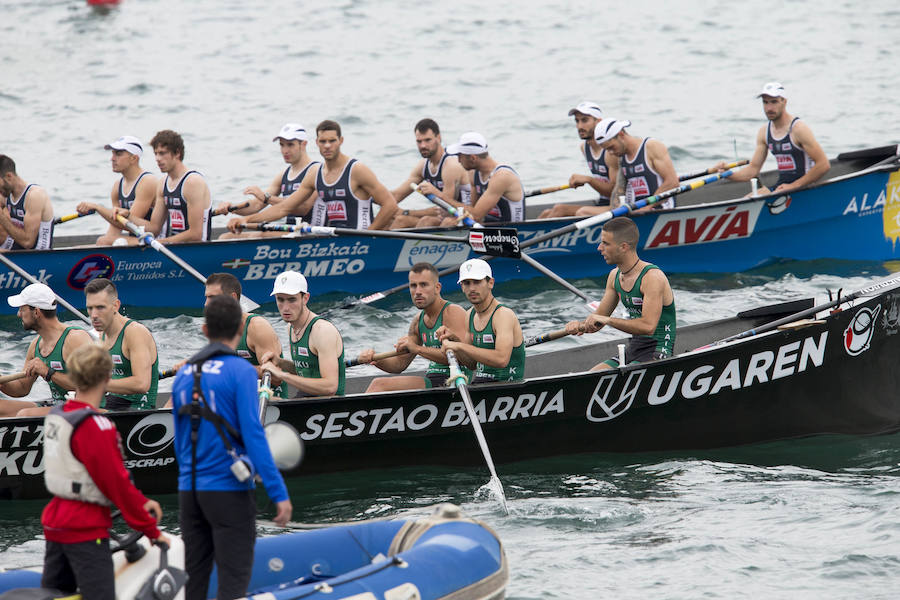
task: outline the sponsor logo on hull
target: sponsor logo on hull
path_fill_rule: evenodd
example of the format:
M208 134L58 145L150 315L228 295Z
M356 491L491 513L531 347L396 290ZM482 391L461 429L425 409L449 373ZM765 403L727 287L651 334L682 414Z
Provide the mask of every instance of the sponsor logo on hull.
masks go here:
M644 249L657 249L671 247L693 245L736 239L748 238L752 235L764 202L761 200L737 205L713 207L680 213L662 214L658 216L644 245Z

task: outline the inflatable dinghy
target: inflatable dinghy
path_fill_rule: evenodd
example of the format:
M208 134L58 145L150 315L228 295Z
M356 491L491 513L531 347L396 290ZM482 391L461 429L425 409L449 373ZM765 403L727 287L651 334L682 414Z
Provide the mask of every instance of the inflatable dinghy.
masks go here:
M465 517L456 505L442 503L430 517L412 520L377 520L258 538L256 545L252 576L247 597L256 600L318 599L375 600L497 600L503 598L508 580L508 566L502 545L496 534L484 524ZM161 558L158 549L152 548L134 565L124 568L117 552L117 598L137 598L137 591L147 586L147 581L158 579ZM15 588L40 586L40 573L38 569L0 573L0 593ZM176 536L171 536L173 545L168 558L174 571L183 566L183 548ZM49 598L54 596L13 595L19 592L0 594L1 600ZM217 577L214 570L208 596L214 598ZM183 590L174 597L183 598Z

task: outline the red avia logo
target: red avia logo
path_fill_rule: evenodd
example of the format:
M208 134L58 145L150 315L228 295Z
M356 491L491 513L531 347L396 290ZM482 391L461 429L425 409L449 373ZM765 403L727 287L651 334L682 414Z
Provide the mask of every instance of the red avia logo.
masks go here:
M687 211L682 213L664 214L657 218L644 246L644 249L653 249L745 238L752 235L763 203L761 200L744 204Z

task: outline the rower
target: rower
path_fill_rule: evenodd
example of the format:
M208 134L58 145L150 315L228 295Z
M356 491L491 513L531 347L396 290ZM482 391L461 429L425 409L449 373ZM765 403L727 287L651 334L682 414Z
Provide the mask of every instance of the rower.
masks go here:
M524 191L519 176L511 166L499 163L489 155L486 139L478 132L468 132L461 135L458 143L448 147L447 152L458 156L459 163L470 173L469 180L472 187L471 207L469 211L473 219L483 224L518 222L525 221L525 204ZM441 225L448 226L457 225L457 219L449 216Z
M236 353L247 360L257 368L258 377L263 378L259 358L268 352L279 357L283 356L281 342L271 324L263 316L243 312L240 330L240 337L236 349ZM240 282L235 276L228 273L213 273L207 277L205 288L206 305L210 302L211 298L222 295L229 296L239 301L242 294L242 287ZM275 393L282 398L288 398L288 389L286 384L273 378L272 387Z
M277 306L283 320L289 324L291 361L278 358L273 351L267 351L260 357L261 369L299 389L302 396L324 396L343 395L345 384L345 367L343 341L341 335L333 324L312 312L308 305L310 296L306 279L301 273L289 270L281 273L276 278L271 295L275 296Z
M280 150L284 160L288 165L283 172L276 175L265 191L256 186L248 186L243 193L254 197L249 202L249 206L231 211L231 203L221 203L216 213L231 212L245 216L259 213L264 222L275 221L285 216L288 224L295 224L298 217L306 217L316 197L315 192L303 197L293 195L310 169L321 163L312 160L307 152L308 136L305 128L300 123L287 123L272 140L279 142ZM239 237L282 237L284 232L242 231L237 233L225 232L218 239L231 239ZM279 203L287 203L278 209L274 210Z
M153 148L158 167L165 176L158 181L154 204L147 229L156 236L160 242L166 244L210 240L211 228L211 196L209 187L205 179L198 171L189 169L183 162L185 149L183 139L177 132L170 130L161 130L149 142ZM129 245L135 245L141 242L137 237L121 238L126 239Z
M520 323L514 311L498 302L492 293L494 282L490 265L482 259L474 258L466 261L460 267L458 280L464 293L472 304L468 312L468 331L464 337L458 335L445 325L436 332L444 350L452 350L463 364L474 370L472 383L511 381L525 379L525 345Z
M566 324L566 330L569 335L579 335L598 331L606 325L632 335L625 350L625 364L665 359L672 356L676 334L676 312L673 292L666 276L659 267L641 260L636 252L640 234L634 221L626 217L618 217L607 222L602 229L599 250L607 263L617 266L608 277L604 295L596 310L583 321L572 321ZM595 366L590 370L602 370L620 367L619 357L613 357ZM626 319L611 317L620 300L630 316Z
M341 153L342 138L340 125L336 121L324 120L316 128L318 149L325 162L309 169L298 187L289 198L275 206L271 212L264 211L253 215L232 218L227 225L232 234L241 231L246 223L259 223L281 218L288 215L292 206L313 194L316 196L309 219L310 225L358 229L387 229L397 211L396 200L367 166ZM381 207L377 215L373 217L374 203Z
M666 146L661 142L652 138L640 138L632 135L624 130L632 124L627 120L607 118L596 124L594 137L597 144L609 154L614 155L619 161L621 171L616 178L612 204L617 206L619 197L624 196L627 203L631 203L678 187L679 180ZM588 216L606 212L608 207L592 206L578 209L576 216ZM671 198L663 202L639 209L635 213L647 212L655 209L674 208L675 200Z
M578 174L571 175L567 185L571 188L577 188L587 184L600 195L595 200L595 205L605 210L609 209L610 197L614 189L619 165L618 158L613 154L601 148L594 138L595 126L602 118L602 110L596 103L585 101L568 111L569 116L573 116L579 137L583 140L579 146L581 154L586 160L590 175ZM574 216L580 207L578 204L561 203L543 211L539 218L548 218Z
M445 327L458 339L464 339L466 330L466 313L463 308L442 298L438 270L430 263L423 262L413 265L408 275L410 295L413 303L420 311L409 326L408 335L401 337L395 346L400 355L373 362L374 350L368 349L360 353L358 363L372 363L381 370L391 373L403 373L417 355L430 360L425 376L410 376L382 377L373 379L365 392L374 392L441 387L446 385L450 372L446 356L441 349L441 343L436 334L441 327Z
M471 187L466 170L462 168L457 158L448 154L442 144L439 125L432 119L424 118L417 123L414 129L416 144L422 159L415 166L407 179L396 189L391 192L398 203L408 196L412 191L412 184L418 184L419 191L423 194L433 194L453 206L459 208L469 206L471 202ZM428 209L404 210L394 218L391 229L414 227L437 227L448 214L436 206Z
M76 211L81 214L86 214L92 211L101 215L110 225L106 233L95 241L97 245L114 245L118 240L131 234L115 217L118 209L127 210L130 220L137 225L146 227L150 227L150 216L155 200L155 196L158 183L151 173L141 168L140 161L143 151L143 147L139 139L133 136L124 136L105 145L104 149L111 151L111 163L113 172L122 174L120 179L114 183L110 194L111 208L90 202L79 202Z
M36 184L30 184L17 175L15 162L8 156L0 154L0 198L5 198L5 210L0 209L0 252L12 249L48 249L52 248L53 228L53 208L46 190Z
M93 326L101 335L99 344L109 352L113 362L112 376L107 387L103 407L109 410L136 410L155 409L159 375L159 362L156 342L149 330L139 322L127 318L118 312L121 305L115 285L106 278L95 278L85 286L86 310Z
M769 122L759 129L756 140L756 148L750 164L728 177L733 181L748 181L758 176L770 150L776 159L779 175L774 192L785 192L813 184L824 176L830 168L830 163L809 126L798 117L794 117L786 111L786 98L784 86L777 82L768 82L757 97L762 99L763 108ZM723 161L716 165L721 173L728 168ZM758 193L769 193L769 188L761 186Z
M0 384L0 391L12 397L23 397L30 393L38 376L46 380L49 386L53 405L62 405L65 401L67 392L75 389L74 383L67 371L66 362L75 349L92 341L90 335L82 329L64 325L58 320L56 312L57 301L54 293L46 284L34 283L25 287L21 293L7 298L9 305L17 308L24 330L34 330L38 335L29 345L23 369L24 378ZM0 416L42 416L48 414L51 407L38 407L34 402L0 399Z

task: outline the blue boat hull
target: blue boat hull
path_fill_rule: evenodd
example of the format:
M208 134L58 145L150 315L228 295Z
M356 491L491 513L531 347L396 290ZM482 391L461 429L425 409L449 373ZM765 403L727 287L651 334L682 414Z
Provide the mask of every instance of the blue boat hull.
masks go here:
M256 543L253 568L248 596L277 600L292 598L352 598L359 600L390 598L418 598L425 600L499 599L503 597L508 580L508 568L502 544L491 530L477 522L462 516L456 506L440 505L432 517L416 520L373 521L259 538ZM40 587L40 573L31 569L0 573L0 593L21 588ZM217 575L213 570L208 597L215 597ZM156 556L147 555L142 559L158 563ZM131 583L117 579L117 589Z
M641 235L639 254L668 273L730 273L744 271L785 260L806 261L818 259L883 262L900 259L900 173L895 165L851 174L789 195L773 195L750 199L730 199L634 216ZM330 293L363 295L405 283L405 273L416 262L427 261L441 268L452 267L475 255L466 244L350 236L328 238L277 238L184 244L170 248L203 275L219 271L231 272L241 280L245 295L259 303L267 303L275 275L289 268L306 274L314 297ZM100 275L117 282L121 301L129 308L195 310L203 304L202 283L152 248L127 247L79 248L46 251L20 251L7 254L18 266L47 283L73 305L83 307L83 289L89 280ZM566 279L605 276L610 269L596 250L601 231L599 226L559 236L529 248L527 253ZM541 276L537 271L520 260L501 258L493 260L495 278L500 282ZM571 223L573 219L530 221L517 227L523 241ZM28 283L0 267L0 288L10 295ZM15 311L3 301L0 309L11 315Z

